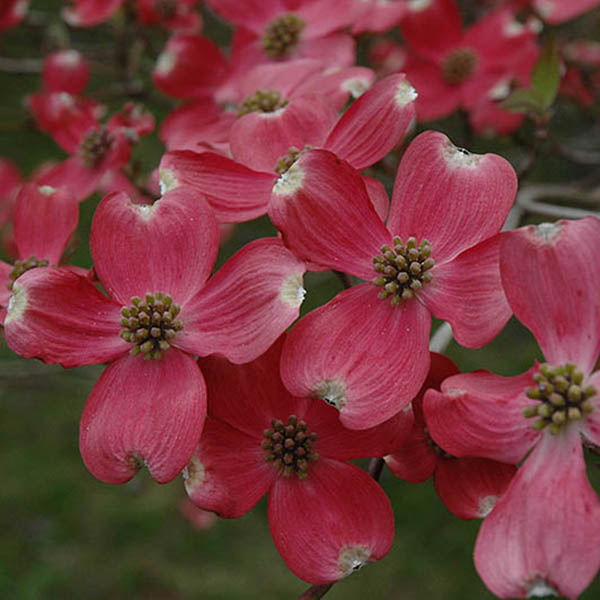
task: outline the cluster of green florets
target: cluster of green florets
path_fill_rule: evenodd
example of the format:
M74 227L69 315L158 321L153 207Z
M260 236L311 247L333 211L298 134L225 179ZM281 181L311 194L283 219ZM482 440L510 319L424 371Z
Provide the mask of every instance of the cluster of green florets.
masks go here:
M318 436L314 433L307 434L307 425L303 420L299 421L295 415L290 415L286 424L280 420L271 420L271 428L264 430L264 439L261 445L267 454L266 458L279 472L288 477L295 473L300 480L306 477L309 463L318 459L319 455L311 449Z
M300 35L305 25L303 21L293 14L288 14L273 20L266 26L263 41L263 47L267 55L271 58L282 58L294 48L298 43L300 39Z
M83 163L90 168L98 166L102 161L111 147L113 141L113 137L104 126L93 130L86 134L82 141L79 148L79 154Z
M543 363L533 378L537 385L526 390L527 397L539 403L526 407L523 412L526 418L538 417L531 426L535 429L540 430L547 427L551 433L556 434L569 422L579 420L585 415L591 413L594 409L594 403L590 400L598 391L592 386L582 387L584 375L572 362L561 366L553 366Z
M398 305L403 301L411 298L427 283L431 281L432 277L431 269L435 266L435 262L431 255L431 246L429 241L424 239L418 244L415 237L409 237L405 245L400 237L396 236L393 239L393 248L387 245L381 246L381 255L375 256L373 260L375 272L379 275L371 281L377 286L382 288L378 295L380 299L391 298L392 304Z
M238 117L254 112L269 113L284 107L288 105L288 100L282 98L280 92L276 90L269 90L265 91L259 90L244 100L240 105L237 112Z
M173 303L171 296L160 292L146 294L144 299L135 296L131 300L132 304L128 307L124 307L121 311L122 316L121 323L124 329L120 333L122 339L135 345L131 349L132 355L143 354L146 359L160 359L163 352L170 348L170 342L183 327L181 322L175 320L181 309L178 304Z
M477 55L471 48L459 48L449 53L442 61L442 72L444 80L451 85L460 83L467 79L473 72L477 64Z
M49 261L45 259L39 259L35 256L32 256L24 260L16 260L11 271L8 276L9 280L7 284L7 288L12 291L14 283L18 277L30 269L38 267L46 267L49 265Z

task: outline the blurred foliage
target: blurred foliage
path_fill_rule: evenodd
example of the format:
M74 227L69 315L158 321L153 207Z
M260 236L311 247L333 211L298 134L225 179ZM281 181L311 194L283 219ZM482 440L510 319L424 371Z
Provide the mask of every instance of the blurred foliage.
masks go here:
M129 600L192 600L294 598L308 587L289 572L270 541L264 500L248 515L235 521L219 520L213 528L198 532L180 513L177 506L185 496L181 479L160 487L143 472L125 486L109 486L94 479L85 469L78 452L78 421L84 402L103 367L65 369L15 357L3 343L0 349L0 531L0 599L17 600L94 599ZM492 599L475 572L471 555L479 523L459 521L442 506L430 482L419 485L406 484L384 470L381 483L392 499L396 517L396 541L388 557L336 585L326 597L335 600L370 597L382 600L475 600ZM0 55L39 58L40 54L69 34L72 44L93 60L93 77L87 92L107 102L110 111L120 107L124 99L110 94L115 71L110 62L113 36L119 32L111 23L90 30L67 30L58 18L59 0L33 1L32 9L50 12L51 28L18 28L0 37ZM40 87L39 75L0 73L0 155L11 158L28 174L45 160L60 160L65 156L49 137L34 130L23 107L23 98ZM513 319L498 338L482 351L467 350L452 342L448 354L465 370L484 368L509 376L526 370L540 353L530 333ZM496 151L518 162L520 150L509 140L472 139L460 115L430 126L447 132L456 142L476 151ZM306 277L308 293L303 312L324 303L343 288L333 273L314 273ZM217 266L251 239L276 233L266 217L238 227L221 250ZM553 127L570 135L592 128L594 118L567 104L557 107ZM92 266L87 243L92 215L99 198L95 197L82 203L77 247L72 260L82 267ZM584 176L588 170L551 158L538 165L532 176L541 180L562 180ZM136 147L135 157L144 173L155 169L163 149L155 133ZM172 102L154 92L138 97L160 120ZM221 22L207 14L207 34L223 43L230 33ZM396 159L389 159L391 167L377 172L390 191ZM600 597L600 583L594 583L581 598L587 600ZM147 84L152 63L147 58L138 74ZM598 464L588 469L596 489L600 489ZM159 50L165 34L152 32L152 46Z

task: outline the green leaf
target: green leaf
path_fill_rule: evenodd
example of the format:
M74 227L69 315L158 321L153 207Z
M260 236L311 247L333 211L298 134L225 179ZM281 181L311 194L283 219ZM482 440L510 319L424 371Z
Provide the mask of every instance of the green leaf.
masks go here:
M534 68L531 77L531 87L539 94L543 110L548 109L553 103L556 97L558 90L561 76L560 71L560 63L555 41L550 39L543 48Z
M507 98L500 103L500 107L512 112L519 113L540 113L544 111L543 101L537 90L522 88L513 91Z

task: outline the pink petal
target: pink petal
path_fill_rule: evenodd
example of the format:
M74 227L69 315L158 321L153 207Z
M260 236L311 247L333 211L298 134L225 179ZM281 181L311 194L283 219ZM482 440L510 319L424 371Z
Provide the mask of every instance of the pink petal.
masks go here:
M321 59L328 56L328 63L333 68L339 67L344 68L354 66L356 53L356 43L352 36L345 33L334 33L323 37L301 40L294 54L297 57Z
M269 217L280 231L287 246L303 259L334 269L350 273L364 279L371 279L374 275L372 258L379 254L381 245L391 242L391 236L376 213L370 201L360 174L349 165L330 152L323 150L313 150L301 156L277 182L274 187L269 207Z
M571 19L585 12L590 10L598 5L598 0L571 0L568 2L562 2L558 0L547 1L539 0L534 0L533 3L546 23L552 24L561 23Z
M242 72L231 78L231 82L235 103L239 103L259 90L278 90L282 97L288 99L303 82L310 80L324 69L324 63L318 60L310 59L295 59L283 62L263 63L251 69L246 73ZM320 90L310 90L309 91L317 94ZM295 96L302 95L295 92Z
M284 10L284 3L280 0L272 0L265 2L265 0L244 0L244 2L239 2L239 0L207 0L207 2L217 13L233 23L251 29L260 34L267 23L278 15L277 13Z
M479 348L491 341L504 327L512 313L505 296L500 276L499 260L500 234L489 239L463 252L449 262L433 267L433 280L420 291L419 296L436 318L447 321L451 324L455 338L461 345L471 348Z
M282 245L280 239L264 238L250 243L233 256L209 281L199 294L183 307L180 317L185 326L173 341L176 346L199 356L221 353L234 363L244 363L254 359L264 352L298 316L300 305L304 297L302 278L306 266Z
M153 73L153 81L159 90L168 95L176 98L193 99L200 99L208 97L212 94L225 74L227 66L226 61L218 46L209 39L198 35L188 34L179 34L171 37L168 41L164 51L160 55Z
M185 104L172 111L161 124L159 137L169 150L186 150L199 151L201 142L209 143L210 145L227 144L230 127L235 120L235 114L231 112L225 112L211 99L204 99Z
M189 464L184 473L186 491L195 505L205 510L215 511L220 517L233 518L241 516L250 510L267 492L277 476L277 471L265 459L265 451L261 446L261 439L248 435L221 421L208 417L200 441Z
M430 388L439 389L444 379L460 372L455 364L447 357L438 353L430 352L431 361L429 373L418 394L412 403L414 418L412 429L406 442L401 446L397 448L389 455L385 457L386 463L392 472L398 477L406 481L417 483L427 480L433 473L437 462L440 457L434 448L427 430L422 408L423 395Z
M460 12L454 0L438 0L424 4L419 2L408 3L407 10L401 24L402 35L410 49L418 54L434 58L440 56L448 49L459 44L462 39L462 22Z
M437 460L437 455L433 449L429 444L422 425L419 426L415 424L408 440L398 449L385 457L386 464L395 476L412 483L418 483L426 481L434 472Z
M363 92L371 87L375 79L375 75L372 70L364 67L354 67L337 68L331 68L310 77L292 91L294 96L313 93L319 93L326 96L333 103L337 110L341 110L347 101L350 95L355 97L360 96Z
M14 233L16 246L21 258L28 258L35 255L38 259L47 259L52 266L58 264L69 239L77 226L78 218L78 204L66 188L56 189L48 187L39 187L34 184L28 184L22 188L17 200L14 219Z
M212 269L218 248L218 236L217 225L209 206L190 188L181 187L169 192L152 205L133 204L126 194L119 193L107 195L97 208L92 225L90 245L96 271L107 292L125 305L129 305L133 296L143 297L147 292L153 293L159 291L171 295L175 303L184 304L201 288Z
M123 0L71 0L75 6L68 6L63 9L63 16L66 22L72 26L79 27L88 27L96 25L107 20L117 11Z
M491 511L498 499L502 495L517 471L516 466L482 458L440 458L437 463L434 479L436 491L448 509L459 518L466 519L483 518Z
M388 77L378 83L352 104L344 114L325 142L324 147L348 162L357 169L362 169L373 164L385 156L400 142L415 119L414 99L418 96L404 74L396 74Z
M426 376L429 365L428 338L430 323L429 314L418 301L408 301L397 307L377 298L377 290L373 284L365 283L341 292L331 301L306 315L289 334L282 353L281 373L283 382L294 396L319 396L339 409L341 423L351 429L366 429L382 423L406 406L418 391Z
M36 357L47 363L58 363L66 367L100 363L115 359L128 351L131 346L120 338L121 305L101 294L87 279L65 269L43 268L34 268L23 274L14 285L5 326L6 341L13 351L27 358Z
M269 496L269 524L276 547L289 568L299 577L311 583L318 584L334 582L350 574L366 563L378 560L387 553L392 544L394 528L392 509L389 500L378 484L362 470L353 465L322 458L309 465L308 477L302 481L296 478L279 478L275 483Z
M584 463L577 427L570 427L568 431L555 436L544 434L536 448L519 471L505 494L501 497L493 511L484 521L479 533L474 552L475 565L481 577L494 594L503 598L555 595L575 600L593 580L600 566L600 503L586 476Z
M444 450L455 456L480 456L508 463L518 463L541 434L531 427L531 420L524 417L522 411L533 402L525 396L525 389L533 385L533 374L538 371L535 365L527 373L512 377L504 377L482 371L452 376L444 381L441 393L435 390L426 391L424 402L424 414L431 436Z
M295 98L285 107L269 113L253 112L241 117L232 125L230 133L230 147L234 159L252 169L274 173L279 159L286 156L291 147L302 149L307 145L314 146L321 146L337 119L337 111L329 100L319 95L308 95Z
M594 444L600 446L600 396L598 394L590 398L594 403L595 407L594 411L587 415L581 426L583 434ZM583 387L592 386L596 388L596 390L600 391L600 369L594 373L586 380L584 380Z
M56 188L65 187L75 198L78 202L84 200L97 190L106 171L95 169L91 169L85 166L78 156L73 156L54 166L35 179L38 186L48 186Z
M598 291L600 287L600 220L594 216L577 221L561 221L557 223L526 227L504 234L501 247L501 271L503 283L508 300L517 318L533 332L547 360L553 364L575 363L587 375L592 369L600 352L600 310Z
M339 411L318 399L313 399L304 418L310 429L316 433L318 437L314 447L320 456L342 460L348 460L367 457L383 457L406 442L413 424L413 415L409 405L392 417L379 425L367 429L357 430L349 430L340 423Z
M384 185L378 180L371 177L363 176L363 181L372 205L382 222L385 222L389 211L390 204L388 195Z
M11 291L7 288L10 281L9 276L13 269L13 265L7 263L1 260L0 261L0 307L4 307L8 306L9 299L11 295Z
M51 53L44 59L42 78L44 88L49 91L64 91L70 94L77 95L81 94L86 86L89 79L90 69L83 55L75 49L69 48L68 49L58 50Z
M448 261L462 251L498 233L507 216L516 194L517 180L514 170L504 158L493 154L478 155L469 153L454 146L444 134L428 130L419 136L411 143L403 157L399 168L393 193L388 228L393 234L405 238L411 236L428 239L432 245L432 255L437 264Z
M304 419L310 400L292 397L283 385L279 375L279 367L281 350L285 336L281 336L275 343L256 359L246 364L233 364L221 356L207 357L198 360L207 384L209 403L208 409L209 415L248 435L262 440L264 430L271 427L271 420L278 419L287 423L289 415L295 415L300 419Z
M418 94L415 105L419 122L430 121L450 115L461 106L462 90L461 86L447 84L443 77L441 69L438 64L411 57L403 68Z
M168 482L178 475L188 462L198 441L206 416L206 392L203 377L193 358L175 349L170 349L158 360L145 360L140 356L127 355L108 366L94 387L85 405L80 424L80 450L86 466L95 477L108 483L124 483L133 477L142 465L147 466L152 477L159 483Z
M276 180L276 174L257 172L221 155L206 152L200 154L189 151L173 151L165 154L161 160L160 169L161 178L169 190L180 185L189 185L205 195L219 222L243 222L265 214L273 185Z
M318 0L310 2L301 2L296 13L306 24L303 36L307 39L319 38L350 25L352 18L352 9L354 0L336 0L335 4L329 0Z

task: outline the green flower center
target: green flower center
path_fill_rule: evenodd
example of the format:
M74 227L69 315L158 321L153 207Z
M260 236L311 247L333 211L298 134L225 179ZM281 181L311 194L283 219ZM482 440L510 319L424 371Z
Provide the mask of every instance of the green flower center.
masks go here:
M264 439L261 444L266 453L266 460L271 463L277 471L287 477L295 473L300 480L306 478L309 463L317 460L319 456L312 448L318 436L314 433L307 433L307 424L303 421L299 421L295 415L290 415L286 424L280 420L271 420L271 428L264 430Z
M551 434L556 434L570 422L580 420L585 415L591 413L594 409L594 404L590 399L598 393L594 386L581 387L585 375L572 363L559 366L554 366L544 363L540 367L538 372L533 376L536 386L527 388L526 393L527 397L538 402L536 404L526 407L522 412L527 419L537 417L532 426L536 431L548 427Z
M104 126L99 129L95 129L86 134L80 144L79 155L83 163L90 168L94 168L100 164L110 149L113 142L113 137Z
M180 321L175 320L180 311L180 306L172 301L172 297L159 291L155 293L147 293L144 300L139 297L132 297L130 306L121 308L122 317L121 324L123 328L120 335L124 340L133 344L132 355L143 354L145 359L160 359L163 352L170 348L170 342L183 327Z
M477 56L475 52L468 48L459 48L449 53L442 61L441 67L444 80L450 85L454 85L462 82L470 77L474 70L477 64Z
M239 107L237 113L238 117L248 114L252 112L270 113L287 106L288 102L287 100L281 98L280 92L276 90L270 90L266 91L258 90L257 92L244 100Z
M32 256L24 260L16 260L10 273L9 274L9 281L7 284L7 288L12 291L14 283L18 277L19 277L28 270L39 267L45 267L49 266L49 261L45 259L39 259L35 256Z
M284 57L288 53L295 48L299 41L301 32L305 26L304 22L293 14L288 14L273 20L266 26L262 42L264 50L269 57L275 59Z
M279 158L276 164L275 172L281 175L287 172L294 163L306 152L314 148L313 146L307 145L302 149L293 146L289 148L288 154L283 156Z
M393 241L393 248L387 245L381 246L381 254L373 258L374 269L377 275L372 281L376 286L382 288L378 295L380 299L391 298L392 305L398 305L403 301L410 299L426 284L430 282L432 278L431 270L436 263L431 256L431 245L429 241L424 239L418 244L415 237L409 237L405 245L399 236L394 236Z

